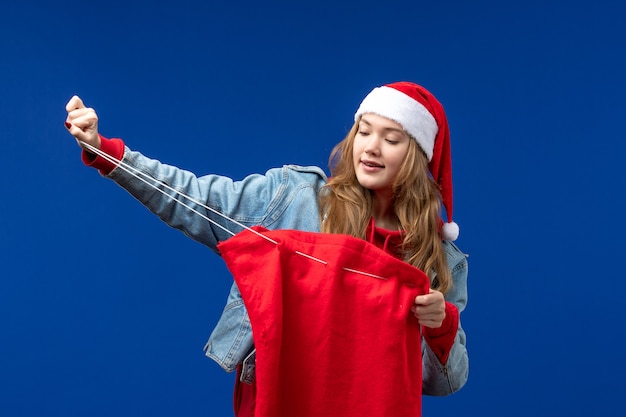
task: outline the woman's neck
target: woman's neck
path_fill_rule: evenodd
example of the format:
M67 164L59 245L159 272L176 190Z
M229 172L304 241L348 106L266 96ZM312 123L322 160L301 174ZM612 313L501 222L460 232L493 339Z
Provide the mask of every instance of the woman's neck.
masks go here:
M372 213L376 226L388 230L398 230L399 225L398 220L393 209L393 199L384 197L374 193L373 198Z

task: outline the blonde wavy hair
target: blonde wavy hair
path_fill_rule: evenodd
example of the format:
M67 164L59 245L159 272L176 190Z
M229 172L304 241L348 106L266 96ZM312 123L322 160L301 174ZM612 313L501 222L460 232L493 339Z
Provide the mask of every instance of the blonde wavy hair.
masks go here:
M427 273L431 281L431 286L445 294L451 286L451 275L439 230L441 208L439 189L429 173L427 158L415 140L411 140L407 154L393 185L394 199L394 211L404 235L402 249L405 261ZM361 186L357 179L353 161L353 146L359 123L358 119L345 138L334 147L329 159L331 177L320 194L320 215L322 219L321 232L346 234L362 239L366 239L366 230L372 215L372 191Z

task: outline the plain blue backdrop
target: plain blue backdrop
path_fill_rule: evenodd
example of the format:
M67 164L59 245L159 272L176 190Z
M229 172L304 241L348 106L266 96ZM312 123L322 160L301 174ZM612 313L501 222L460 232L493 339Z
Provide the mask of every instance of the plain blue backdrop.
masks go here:
M329 152L348 130L358 103L373 87L398 80L412 80L429 88L445 105L452 134L455 218L462 230L457 244L470 255L469 304L462 318L468 337L471 368L468 384L453 397L424 399L424 416L619 415L626 386L621 333L626 287L623 270L624 121L626 8L618 1L328 1L304 2L272 1L138 1L48 2L27 0L4 5L0 14L0 184L3 190L0 221L0 414L4 416L231 416L232 377L203 355L202 348L223 307L231 279L219 256L159 222L120 188L80 163L78 147L63 126L66 102L76 93L98 111L103 135L122 137L131 148L199 174L220 173L237 178L287 163L325 166Z

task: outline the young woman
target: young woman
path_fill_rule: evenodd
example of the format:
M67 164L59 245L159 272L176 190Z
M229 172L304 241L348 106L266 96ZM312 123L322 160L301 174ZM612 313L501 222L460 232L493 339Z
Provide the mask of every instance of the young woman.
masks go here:
M465 308L467 296L467 258L452 242L458 236L458 227L452 221L452 191L449 131L443 107L429 91L414 83L400 82L377 87L366 96L355 114L355 123L345 139L336 146L330 157L331 178L327 178L320 168L289 165L267 171L264 175L252 175L240 181L217 175L196 176L190 172L158 162L130 149L119 139L106 139L98 133L98 119L94 110L84 106L80 98L74 96L65 107L68 113L65 125L83 148L82 160L123 187L166 223L217 252L219 243L230 239L234 221L245 227L259 226L271 230L294 230L344 235L366 240L382 250L424 272L430 288L412 299L407 314L421 333L421 351L410 353L421 356L421 391L427 395L447 395L460 389L468 378L468 360L464 334L459 321L459 313ZM205 348L206 354L228 371L238 371L235 393L235 415L254 416L257 391L255 372L256 344L247 310L254 306L246 305L237 284L233 284L224 311ZM163 181L155 187L148 185L141 175ZM442 205L446 212L447 222L441 220ZM182 191L186 198L175 195L174 190ZM390 412L388 408L381 411L381 415Z

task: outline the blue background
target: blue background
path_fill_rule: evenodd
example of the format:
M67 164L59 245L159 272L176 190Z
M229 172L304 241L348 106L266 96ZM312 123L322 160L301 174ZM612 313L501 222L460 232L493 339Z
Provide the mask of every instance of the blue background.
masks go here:
M626 81L624 6L616 1L369 1L263 2L179 0L168 5L149 1L41 2L27 0L3 6L0 16L0 184L2 188L0 231L0 415L9 416L230 416L233 378L202 354L203 346L222 309L231 280L219 256L160 223L126 193L80 163L78 147L63 126L66 102L76 93L98 111L102 134L122 137L131 148L199 174L220 173L237 178L287 163L325 165L331 148L348 132L357 103L375 86L399 80L415 80L430 89L446 107L452 135L456 221L462 226L458 245L470 255L469 304L462 318L467 333L471 365L470 380L460 392L447 398L424 398L424 416L619 415L625 387L622 340L625 282L623 270L624 110Z

